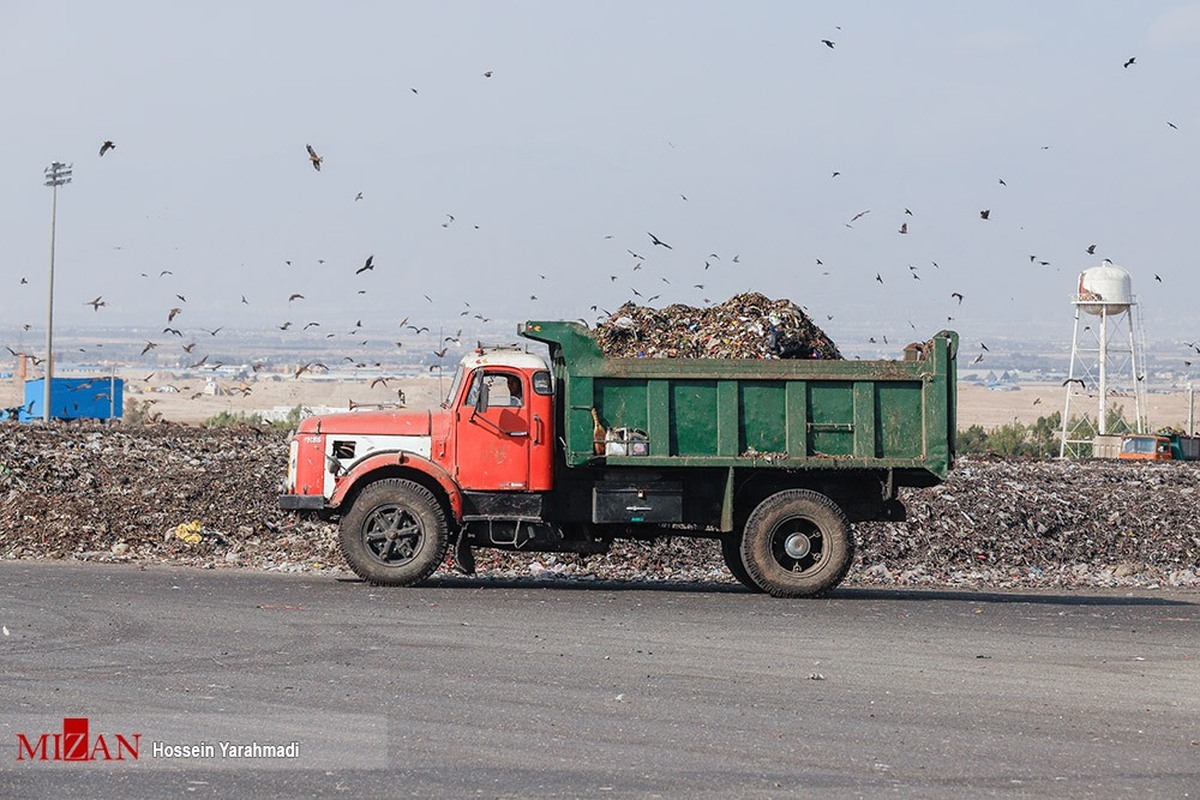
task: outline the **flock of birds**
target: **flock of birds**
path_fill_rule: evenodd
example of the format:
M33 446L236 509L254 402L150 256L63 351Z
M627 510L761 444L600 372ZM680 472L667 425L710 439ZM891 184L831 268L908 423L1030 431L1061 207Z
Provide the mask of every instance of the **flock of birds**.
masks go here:
M174 321L185 313L187 298L181 294L175 294L176 301L165 311L165 324L161 332L165 336L177 338L180 352L188 357L186 368L216 370L225 365L208 354L193 355L198 343L196 338L186 336L183 329ZM429 369L439 369L451 346L461 346L462 329L453 335L444 337L430 354L437 360ZM300 378L303 374L329 370L328 366L322 361L309 360L294 369L293 378ZM312 144L305 144L306 159L314 171L321 173L325 160ZM381 361L372 362L357 356L345 355L343 363L351 364L355 369L384 369ZM306 331L321 327L321 321L313 320L296 326L291 319L275 326L281 331L295 330ZM629 288L637 303L648 305L661 297L661 292L643 292L631 284ZM408 317L399 322L399 330L418 336L431 333L430 326L411 324ZM651 249L658 248L668 251L675 250L671 244L653 232L647 231L648 245ZM374 255L369 255L353 272L353 277L358 278L375 270ZM146 341L140 353L143 357L164 346L169 340L157 337ZM630 247L625 250L633 259L632 272L640 271L647 262L646 256ZM910 209L904 207L902 220L897 230L899 235L910 236L909 218L915 217ZM483 325L490 319L465 303L466 307L459 316L471 315ZM97 312L109 304L101 294L84 303ZM873 212L870 208L854 213L845 223L847 229ZM99 156L103 157L117 149L117 145L112 139L105 139L99 149ZM707 272L722 257L713 251L704 258L702 271ZM962 306L968 295L960 291L949 292L949 300L955 302L955 308ZM979 351L969 363L975 365L983 361L988 348L985 343L979 341ZM983 208L978 211L979 221L984 222L992 221L992 209ZM390 378L380 374L371 381L371 387L382 385L386 387ZM292 292L287 299L288 304L304 301L306 296L300 292ZM198 328L194 333L206 333L210 337L216 337L223 327L210 329ZM910 264L908 273L912 280L921 281L920 269ZM601 319L613 313L594 304L591 308ZM819 39L820 44L831 51L838 45L833 39ZM1091 243L1082 249L1089 256L1096 254L1097 244ZM455 215L447 214L442 227L448 227L456 222ZM1045 266L1050 262L1030 254L1030 262ZM359 319L348 335L358 335L363 325ZM705 281L690 284L691 288L704 292L706 285ZM1124 70L1136 65L1136 58L1130 57L1123 64ZM876 272L875 281L881 285L886 284L883 272ZM165 269L158 274L159 279L174 275L171 270ZM248 394L251 390L250 386L241 386L234 389ZM481 73L486 80L494 75L491 69ZM44 360L27 354L36 366ZM843 174L839 170L834 170L830 179L836 179ZM254 363L253 368L257 371L266 367L264 363ZM664 275L659 280L668 287L671 281ZM358 192L354 198L355 203L363 199L363 192ZM619 275L614 274L609 276L612 283L618 282ZM998 180L1000 187L1009 185L1001 176ZM731 263L738 264L741 256L733 255ZM530 301L536 301L538 297L536 293L529 295ZM955 316L947 314L946 321L951 323ZM1167 122L1171 129L1179 130L1173 122ZM824 263L817 257L816 266L823 267ZM246 297L242 294L241 303L250 304ZM403 340L393 342L398 347L403 347ZM433 302L429 295L424 295L425 301ZM687 201L687 195L679 194L683 201ZM1161 283L1162 278L1155 274L1155 280ZM706 297L702 300L707 304L713 302ZM150 278L150 274L142 272L142 277ZM939 266L935 260L932 265L936 270ZM337 334L329 333L326 338L332 338ZM612 235L605 235L604 239L613 239ZM909 325L916 331L916 326L910 321ZM9 346L8 351L16 355L15 351ZM28 282L25 278L21 278L22 285ZM418 94L417 88L411 88L414 94ZM832 315L826 315L827 320L832 320ZM359 345L369 344L364 339ZM586 326L589 321L580 319ZM1200 345L1195 351L1200 354ZM870 342L877 342L872 336Z

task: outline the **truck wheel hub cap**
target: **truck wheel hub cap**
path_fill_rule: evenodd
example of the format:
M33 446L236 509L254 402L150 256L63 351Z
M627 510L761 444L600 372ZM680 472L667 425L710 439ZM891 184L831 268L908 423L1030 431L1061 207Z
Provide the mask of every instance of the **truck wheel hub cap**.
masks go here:
M789 557L796 559L800 559L806 557L811 551L812 547L809 537L801 533L794 533L787 538L784 544L784 548Z

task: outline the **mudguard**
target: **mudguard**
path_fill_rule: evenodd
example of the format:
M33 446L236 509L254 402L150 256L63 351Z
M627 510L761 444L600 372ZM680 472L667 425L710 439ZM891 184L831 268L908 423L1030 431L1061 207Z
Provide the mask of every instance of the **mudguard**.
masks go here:
M339 508L350 494L370 479L380 469L400 467L426 474L434 480L444 491L455 519L461 521L462 511L462 492L452 477L443 467L420 455L405 451L392 451L373 454L354 465L350 471L336 479L334 491L328 502L328 507Z

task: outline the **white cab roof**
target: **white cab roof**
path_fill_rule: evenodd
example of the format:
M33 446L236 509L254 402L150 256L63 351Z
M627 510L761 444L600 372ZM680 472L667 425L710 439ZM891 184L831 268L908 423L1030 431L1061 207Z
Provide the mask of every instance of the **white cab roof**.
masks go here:
M464 369L468 371L479 367L496 366L505 366L527 371L546 370L548 366L541 356L515 349L498 349L486 351L482 354L471 352L465 355L460 362Z

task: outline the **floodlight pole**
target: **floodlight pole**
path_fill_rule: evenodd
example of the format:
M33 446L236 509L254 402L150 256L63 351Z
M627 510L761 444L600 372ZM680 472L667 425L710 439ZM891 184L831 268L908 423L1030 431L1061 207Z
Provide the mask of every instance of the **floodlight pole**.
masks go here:
M52 188L52 209L49 268L46 337L46 367L44 375L43 422L49 424L51 417L51 389L54 363L53 354L53 323L54 277L56 228L57 187L71 182L71 165L55 161L44 172L46 178L44 185Z

